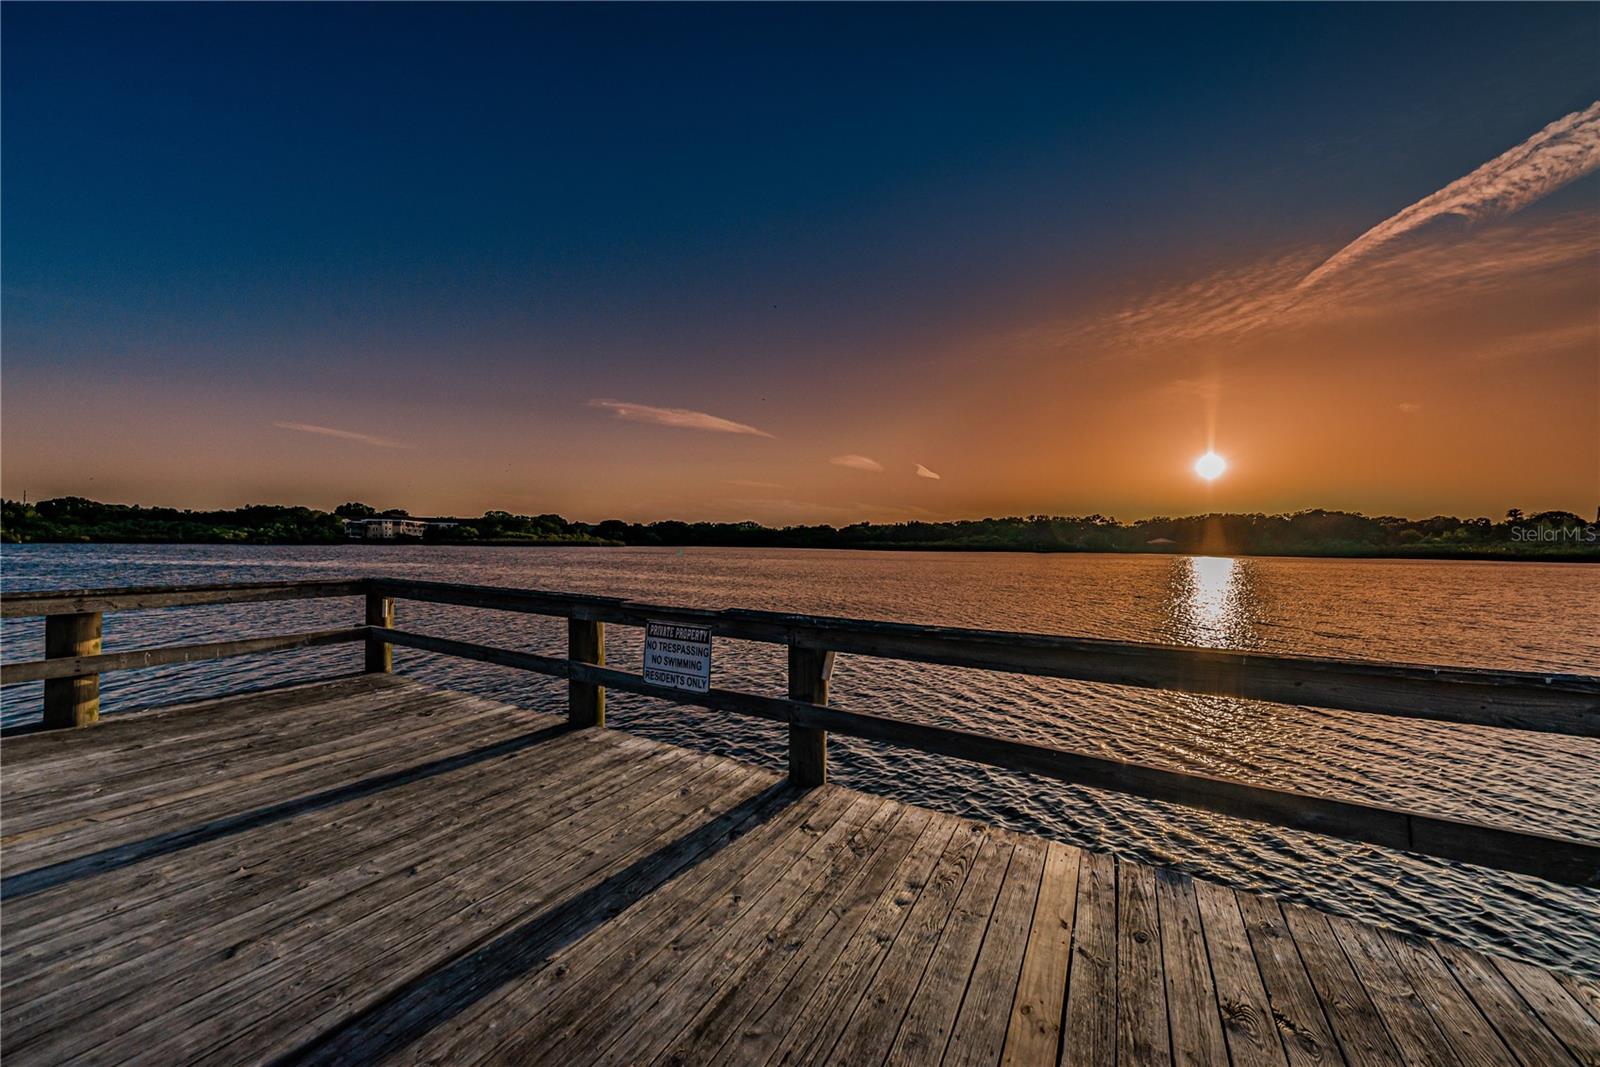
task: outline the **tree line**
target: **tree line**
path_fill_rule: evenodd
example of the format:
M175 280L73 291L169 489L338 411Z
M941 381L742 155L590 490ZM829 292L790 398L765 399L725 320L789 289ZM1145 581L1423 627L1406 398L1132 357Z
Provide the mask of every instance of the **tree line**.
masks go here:
M1120 521L1108 516L1031 515L942 522L860 523L839 527L824 524L771 527L752 522L717 523L670 520L642 523L612 519L596 523L572 522L557 514L523 515L494 509L477 518L435 518L423 540L451 544L586 544L590 545L1120 552L1199 552L1274 555L1418 556L1600 560L1600 526L1565 510L1526 514L1514 507L1500 520L1443 516L1415 519L1316 509L1286 514L1226 513ZM347 541L344 520L382 517L409 518L408 512L351 502L326 512L311 508L262 505L211 511L100 503L75 496L28 504L7 500L0 507L0 539L9 542L95 542L329 544Z

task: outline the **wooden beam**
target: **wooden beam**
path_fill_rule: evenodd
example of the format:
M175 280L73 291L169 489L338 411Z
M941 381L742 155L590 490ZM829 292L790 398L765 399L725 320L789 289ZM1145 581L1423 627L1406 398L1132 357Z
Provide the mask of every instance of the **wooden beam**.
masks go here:
M370 590L384 595L418 601L549 616L590 618L600 621L621 621L617 618L623 599L502 587L384 578L373 578L367 583Z
M366 673L392 673L392 645L373 635L373 631L369 628L365 646L364 668ZM394 626L394 602L393 598L370 592L365 596L365 621L368 627L388 629Z
M1550 672L1524 672L1280 655L1015 632L989 631L733 609L710 611L659 606L611 598L500 588L374 579L374 586L389 595L435 602L636 625L652 620L679 620L707 626L720 636L892 659L1362 712L1600 738L1600 677Z
M813 629L796 627L795 642L866 656L1319 707L1595 737L1600 737L1600 678L1554 673L1520 672L1290 656L1019 633L990 632L828 619Z
M94 655L86 655L0 665L0 686L40 680L69 678L74 676L153 667L176 663L192 662L365 640L368 633L368 627L345 628L259 638Z
M366 590L366 580L324 580L295 582L144 587L8 593L0 600L0 617L18 617L89 612L113 612L187 606L322 598L362 595Z
M74 728L92 726L99 718L99 676L98 672L84 671L50 678L45 681L43 699L43 726L47 729ZM97 611L49 616L46 620L45 652L48 661L76 663L85 658L98 657L102 647L102 616Z
M826 706L834 656L832 652L791 646L788 650L788 696L791 700ZM823 730L791 723L789 727L789 779L796 786L811 787L823 785L827 780L827 733Z
M568 722L575 727L603 727L605 723L605 693L602 687L589 682L573 679L568 683ZM598 665L605 665L604 623L569 617L567 624L568 636L568 657L572 662Z
M885 658L1392 715L1600 738L1600 678L1549 672L1520 672L1286 656L1036 634L919 626L910 624L740 610L707 611L651 605L612 598L506 588L381 579L17 593L0 599L6 617L371 594L639 626L650 619L681 619L709 626L718 635Z

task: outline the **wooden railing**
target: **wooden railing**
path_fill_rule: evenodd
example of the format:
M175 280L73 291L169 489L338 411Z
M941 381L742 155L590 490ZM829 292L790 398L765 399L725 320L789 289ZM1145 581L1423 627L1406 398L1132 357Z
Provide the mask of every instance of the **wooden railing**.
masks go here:
M826 736L833 732L1257 821L1585 886L1600 886L1600 844L1131 763L1083 752L827 707L829 676L837 653L1436 720L1487 727L1600 738L1600 677L1388 664L739 610L695 610L613 598L379 578L344 581L18 593L0 600L3 616L46 616L46 659L0 666L0 685L43 680L46 727L86 726L98 717L98 676L105 672L354 641L364 642L366 671L389 671L395 645L545 674L568 680L568 718L575 727L604 726L606 688L786 723L789 728L789 775L801 787L826 781ZM704 693L663 689L637 674L606 667L604 624L641 626L650 621L692 623L720 636L783 645L788 649L788 693L780 697L712 688ZM365 624L340 629L115 653L101 651L101 613L185 606L351 596L365 597ZM551 656L414 633L396 628L394 603L399 599L567 618L568 654Z

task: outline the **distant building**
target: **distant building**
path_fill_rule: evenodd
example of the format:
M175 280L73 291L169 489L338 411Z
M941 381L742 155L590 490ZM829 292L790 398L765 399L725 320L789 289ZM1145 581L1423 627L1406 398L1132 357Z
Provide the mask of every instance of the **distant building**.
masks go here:
M430 526L446 527L455 524L451 523L432 524L423 520L404 518L379 518L345 520L346 537L352 540L394 540L402 538L422 539Z

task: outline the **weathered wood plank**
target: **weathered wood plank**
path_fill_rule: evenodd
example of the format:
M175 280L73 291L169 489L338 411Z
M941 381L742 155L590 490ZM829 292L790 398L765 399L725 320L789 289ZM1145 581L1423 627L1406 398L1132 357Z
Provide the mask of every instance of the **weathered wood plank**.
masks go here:
M93 882L94 903L65 917L20 919L28 939L7 938L6 990L24 981L47 981L62 988L93 979L103 988L119 966L157 967L167 962L176 967L201 940L228 924L243 931L309 910L340 895L340 873L357 867L364 880L429 860L436 849L505 817L524 819L529 804L554 805L598 782L625 783L654 757L635 748L574 743L540 755L547 770L558 765L572 776L546 774L521 782L516 773L542 770L538 764L516 763L503 789L486 789L463 773L449 786L402 798L382 794L330 815L309 815L244 842L216 842L149 869L130 869Z
M5 844L15 853L20 871L6 874L0 886L6 899L35 892L41 879L52 884L62 878L125 864L129 855L117 849L167 851L186 835L207 834L215 820L229 816L246 817L252 811L272 813L286 795L298 803L327 790L312 787L330 781L347 787L365 778L381 782L380 776L418 766L412 751L399 751L380 734L350 746L307 750L310 754L235 778L222 773L167 793L14 835ZM461 708L457 714L412 731L415 737L475 736L475 718L488 720L489 729L497 729L505 712L493 707ZM182 823L172 828L171 809L182 804ZM48 870L56 862L73 864L72 869Z
M889 887L877 899L871 911L816 982L793 982L756 1022L736 1039L739 1054L748 1054L751 1067L762 1064L799 1062L808 1058L807 1050L813 1047L830 1048L926 886L931 885L937 871L948 871L948 850L960 847L954 836L959 827L956 820L936 815Z
M71 655L63 654L58 658L0 665L0 687L40 680L59 680L118 671L142 669L171 664L196 662L366 640L369 632L367 627L357 626L266 637L214 642L112 653L93 654L86 645L83 654Z
M809 1059L833 1063L880 1062L891 1044L908 1002L916 989L967 880L987 850L998 848L985 828L965 822L956 826L950 845L877 968L866 983L852 1011L834 1016L844 1021L837 1028L830 1018L806 1055Z
M1597 1022L1600 1022L1600 984L1571 974L1557 973L1556 977L1573 998L1579 1002Z
M1406 1064L1443 1065L1455 1062L1449 1042L1441 1032L1420 996L1385 947L1377 930L1344 917L1329 915L1327 921L1344 950Z
M477 804L486 816L501 802L519 802L518 792L535 797L561 783L560 776L506 789L486 788L466 777L479 768L492 772L518 756L521 750L503 754L499 762L472 763L431 780L423 780L414 794L380 790L358 795L343 803L286 814L282 819L184 847L146 861L119 866L71 884L92 887L93 894L70 913L53 916L51 895L70 891L60 886L6 905L4 920L9 967L21 964L37 941L70 949L80 936L96 938L102 948L112 942L109 933L84 930L103 920L140 929L141 908L150 905L163 908L182 903L207 906L227 900L227 883L217 881L214 867L227 864L254 893L285 880L292 882L297 863L313 871L369 847L383 847L404 832L415 835L429 830L428 812L408 802L414 798L425 803L442 818L455 805ZM645 757L639 750L612 754L566 749L559 754L539 752L540 758L603 774L628 769L625 765ZM271 839L271 857L259 854L258 843ZM438 753L449 756L449 746Z
M24 775L50 777L42 768L54 767L70 773L80 765L80 752L133 752L149 750L235 732L278 717L292 717L301 709L359 690L373 695L385 690L426 688L416 682L396 676L374 676L352 673L307 682L274 686L176 704L123 711L102 720L94 731L77 732L29 731L9 733L0 742L7 773L0 786L8 798Z
M601 964L579 978L565 982L562 992L541 1002L537 1012L530 1012L507 1045L492 1050L488 1055L509 1062L573 1062L582 1057L599 1064L611 1043L642 1021L661 997L724 934L734 932L745 915L771 913L759 910L763 903L770 907L809 886L850 832L865 823L880 805L844 792L830 792L821 798L794 830L773 842L759 859L749 864L733 884L710 899L667 889L660 903L671 909L666 938L635 937L614 948L611 938L595 948L607 953ZM648 1061L643 1049L634 1059Z
M887 1046L884 1067L917 1067L940 1062L946 1051L962 1001L972 979L977 959L1014 851L1013 841L993 831L989 831L914 991L899 1000L905 1003L897 1034L886 1026L879 1031L888 1037L876 1044ZM864 1048L859 1040L852 1047Z
M682 976L650 1010L651 1028L638 1028L608 1050L608 1059L648 1063L663 1057L695 1018L721 999L752 997L756 989L763 989L797 950L808 949L818 923L870 864L870 860L882 845L891 841L906 809L891 802L881 802L866 824L850 831L840 847L832 849L827 865L805 890L798 893L781 892L781 884L767 894L768 912L755 908L732 935L719 939L712 950ZM770 917L780 903L788 906L775 921Z
M1577 1062L1487 958L1445 942L1437 942L1433 946L1457 980L1494 1027L1503 1041L1524 1067L1571 1067Z
M683 961L671 969L675 975L659 997L642 1010L633 1026L613 1012L604 1029L619 1038L591 1061L598 1067L652 1062L677 1036L677 1022L691 1015L760 952L775 939L796 936L791 923L816 914L808 904L826 892L830 881L846 877L892 819L892 808L877 798L860 798L824 839L791 867L771 851L758 862L782 875L705 951ZM568 1045L568 1053L579 1053L583 1045Z
M1032 925L1048 851L1045 841L1029 837L1019 837L973 970L943 1061L948 1067L993 1067L1000 1062Z
M4 1039L12 1048L53 1029L65 1034L71 1021L95 1010L114 1019L110 1026L156 1025L165 1011L208 1003L221 1007L220 1019L237 1021L236 1011L260 1011L266 999L261 991L292 975L292 963L311 964L302 953L311 946L327 947L359 937L366 930L383 930L386 913L433 899L477 866L525 863L505 845L520 840L537 840L558 847L579 837L597 813L611 822L628 818L628 804L594 805L593 795L606 793L609 782L566 780L559 803L540 797L527 798L515 818L477 825L450 842L414 857L396 856L383 865L348 867L275 903L266 914L240 914L192 931L184 941L103 972L74 998L36 997L22 1010L9 1012ZM658 762L648 761L616 780L636 788L642 803L675 795L677 783L696 771L696 763L684 754ZM139 1002L140 1014L131 1018L115 1013L115 1005L132 998ZM349 954L328 956L332 975L351 963ZM167 982L151 984L145 965L158 965ZM182 960L206 959L207 967L183 966ZM411 937L427 929L400 926ZM252 987L258 991L254 999L240 995ZM233 946L218 956L216 948Z
M194 1062L225 1042L246 1041L260 1056L280 1027L292 1033L335 1007L342 1013L375 999L417 970L422 972L534 908L581 888L601 870L626 865L634 852L660 845L660 834L694 815L702 796L720 794L733 773L694 758L664 767L647 786L634 785L638 808L626 801L598 803L584 795L543 815L557 820L535 834L514 825L492 828L499 840L540 846L545 861L481 837L439 850L416 871L380 880L280 926L263 946L269 954L237 953L167 985L139 993L144 1019L114 1035L99 1031L101 1041L113 1036L140 1049L137 1059L155 1063ZM53 1055L75 1054L72 1036L58 1032L42 1045ZM376 968L358 982L352 979L363 968ZM302 980L315 975L310 989ZM111 1028L127 1025L118 1017ZM736 804L737 792L724 799Z
M1347 957L1323 914L1296 905L1282 904L1280 910L1305 966L1307 974L1346 1061L1353 1067L1393 1067L1403 1062L1367 992L1350 965Z
M10 828L19 809L32 822L40 809L65 796L83 795L92 791L104 795L119 793L129 781L155 776L178 777L185 763L270 746L291 746L305 742L300 723L323 709L336 707L344 711L329 728L336 729L348 718L355 725L374 719L414 690L390 688L377 690L323 691L282 708L268 701L240 701L253 709L248 715L221 710L181 721L153 717L137 730L124 729L129 719L142 721L155 713L120 713L101 722L94 731L53 737L91 739L88 744L64 744L59 758L43 756L35 745L29 752L23 744L42 735L26 735L6 741L2 749L7 773L0 783L0 801L13 810L4 813L5 825Z
M924 809L905 808L892 834L858 876L843 886L808 939L779 942L772 958L776 971L753 978L739 987L720 990L706 1015L695 1022L657 1062L679 1066L719 1060L719 1051L731 1045L754 1062L763 1061L787 1028L785 1020L800 1010L813 988L870 914L898 884L895 873L912 861L914 847L931 853L936 818ZM754 1024L764 1018L765 1025Z
M1119 1065L1171 1065L1172 1059L1161 949L1162 945L1154 871L1140 864L1121 864L1118 873L1117 1002L1116 1009Z
M1235 1067L1250 1065L1284 1065L1287 1061L1234 890L1199 880L1194 884L1226 1042Z
M1382 930L1380 937L1440 1030L1450 1043L1459 1062L1470 1067L1516 1067L1516 1061L1495 1030L1428 943Z
M579 981L612 950L599 945L625 941L647 924L656 935L663 929L661 899L649 889L671 884L685 894L713 894L740 874L740 855L763 852L767 841L791 832L810 811L802 798L775 791L715 832L691 842L682 839L631 868L628 877L611 881L613 892L604 898L591 894L559 918L540 926L539 935L508 946L504 951L482 955L444 992L415 981L385 1004L382 1012L361 1016L305 1048L300 1060L310 1063L345 1063L403 1049L406 1057L444 1062L472 1058L483 1050L485 1035L503 1017L510 997L537 1006L558 992L568 980Z
M1003 1063L1009 1066L1045 1062L1057 1054L1064 1012L1076 909L1082 851L1053 842L1047 847L1041 882L1034 897L1034 909L1026 935L1020 973L1010 1005L1008 1029L1003 1044Z
M1227 1053L1193 880L1176 872L1156 870L1156 894L1161 930L1161 949L1167 1008L1167 1018L1173 1061L1180 1067L1206 1067L1227 1062Z
M510 721L504 710L462 698L448 703L422 693L390 696L382 708L362 694L309 706L305 717L241 734L222 744L199 743L176 752L134 752L123 758L92 751L79 752L80 766L74 775L54 774L54 784L40 784L26 794L24 811L5 819L3 844L10 847L30 839L41 828L61 834L89 813L103 822L115 812L131 812L138 803L181 793L208 778L238 785L251 773L271 767L284 767L319 753L353 749L359 740L383 740L387 748L411 745L420 753L426 753L426 737L415 732L432 726L465 725L490 718L503 724ZM312 729L313 710L329 719ZM396 744L395 730L407 731L406 740ZM7 789L4 801L14 805L16 800Z
M482 862L465 866L437 898L429 898L419 924L444 931L443 936L409 938L408 962L402 970L373 948L382 930L368 936L350 955L359 961L351 972L331 974L311 996L301 996L291 982L275 985L275 998L287 1002L260 1025L227 1034L197 1062L236 1063L240 1048L265 1048L287 1057L353 1011L363 1012L411 987L418 977L438 994L445 994L455 982L440 979L439 968L452 978L470 966L454 961L464 949L487 943L492 953L504 944L519 951L527 940L539 940L547 917L583 909L595 885L630 876L636 864L649 863L663 848L672 853L680 833L697 847L704 832L758 800L770 780L746 769L704 764L678 787L616 822L598 836L580 829L559 851L534 857L496 876ZM542 843L540 838L524 838L528 846Z
M1342 1062L1339 1046L1322 1009L1301 957L1277 903L1271 899L1244 893L1235 893L1272 1014L1290 1064L1314 1067Z
M394 771L407 767L424 779L453 768L457 763L494 758L505 748L529 747L560 735L552 727L470 703L453 706L444 718L429 717L428 710L442 705L396 707L394 723L412 726L402 744L383 731L356 731L342 742L281 749L238 773L235 793L228 793L230 766L202 766L197 773L180 767L178 781L137 785L125 796L90 797L63 822L42 822L31 817L5 840L15 869L7 878L29 880L28 871L53 863L81 859L108 848L158 846L161 834L210 832L219 818L290 814L284 803L324 806L341 798L340 790L357 793L382 789L389 779L373 776L374 769ZM312 787L296 792L297 784Z
M1565 988L1552 973L1522 961L1497 956L1491 958L1495 966L1547 1027L1561 1040L1571 1054L1587 1067L1600 1067L1600 1024Z
M1083 851L1077 876L1076 897L1059 1062L1063 1065L1097 1065L1114 1063L1117 1049L1117 947L1116 884L1119 863L1110 855Z
M119 612L185 606L250 603L364 595L369 583L357 580L313 580L289 582L133 587L55 591L37 591L7 592L0 600L0 617L22 617L80 612Z

